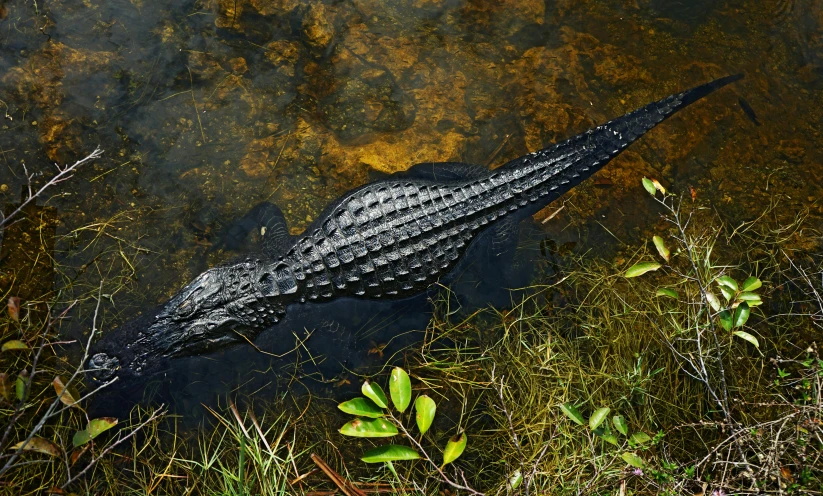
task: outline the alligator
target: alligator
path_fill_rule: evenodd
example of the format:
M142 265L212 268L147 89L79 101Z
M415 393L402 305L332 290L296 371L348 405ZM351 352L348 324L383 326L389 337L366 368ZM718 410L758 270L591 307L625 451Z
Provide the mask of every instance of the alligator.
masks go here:
M328 206L300 236L290 236L282 212L270 203L255 208L262 235L262 253L206 270L163 305L104 335L92 348L86 370L95 381L108 381L118 378L138 379L152 374L163 360L206 353L237 343L254 340L262 331L275 327L292 305L349 297L374 299L403 298L419 294L451 272L481 234L515 223L538 211L602 168L630 144L671 115L720 88L742 78L734 74L670 96L559 143L511 161L493 170L461 162L417 164L405 172L350 190Z

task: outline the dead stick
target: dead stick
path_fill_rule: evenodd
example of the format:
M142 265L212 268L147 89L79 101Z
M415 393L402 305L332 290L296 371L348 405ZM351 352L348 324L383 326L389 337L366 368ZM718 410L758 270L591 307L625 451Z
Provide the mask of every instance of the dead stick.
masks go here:
M366 496L366 494L350 483L325 463L320 457L315 454L311 454L311 459L338 487L346 496Z

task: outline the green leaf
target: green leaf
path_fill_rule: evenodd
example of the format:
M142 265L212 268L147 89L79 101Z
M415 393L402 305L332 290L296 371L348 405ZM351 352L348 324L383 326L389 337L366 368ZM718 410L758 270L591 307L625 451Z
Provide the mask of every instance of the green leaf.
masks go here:
M641 469L645 467L645 463L642 458L635 454L630 452L625 452L621 454L621 458L628 464L633 467Z
M96 438L98 436L102 433L112 428L118 423L118 419L111 417L103 417L94 419L89 422L87 429L92 439Z
M645 432L639 431L640 432L633 433L631 437L629 438L630 444L635 445L641 445L652 440Z
M660 256L668 263L670 259L670 253L669 249L665 245L664 240L659 236L654 235L653 238L653 242Z
M338 407L343 412L354 415L373 418L378 418L383 416L384 412L370 400L366 398L355 398L339 404Z
M72 441L74 446L77 447L81 446L118 424L118 419L111 417L102 417L90 421L86 429L78 431L74 434Z
M388 408L388 401L385 394L382 389L377 383L373 384L366 380L361 387L361 392L368 398L381 408Z
M432 424L436 411L436 405L433 399L432 399L426 395L421 395L415 400L416 422L421 435L426 433Z
M512 491L516 490L521 484L523 480L522 474L520 470L516 470L510 477L508 483L508 490Z
M589 420L589 427L593 430L597 429L600 425L607 417L610 412L610 408L606 407L603 407L596 410L592 415Z
M584 419L581 413L576 409L572 403L568 402L559 406L561 410L566 416L579 425L584 425Z
M719 285L727 287L735 292L737 292L739 288L737 283L734 279L726 275L724 275L717 278L716 281Z
M9 448L16 451L22 447L24 451L32 451L41 453L55 457L61 457L61 450L52 442L40 437L34 437L27 442L22 441Z
M761 302L761 298L758 294L750 292L742 292L737 296L737 300L746 301L751 305L751 302Z
M74 447L79 447L88 443L91 439L89 432L85 429L78 431L74 434L72 441Z
M751 291L758 289L762 286L762 283L757 277L751 276L744 281L742 288L742 291L746 292Z
M349 422L342 426L339 431L342 434L347 436L365 438L390 437L398 434L397 428L385 418L380 418L376 419L356 419Z
M733 316L729 310L724 310L718 314L721 325L726 331L730 331L733 326Z
M643 176L642 181L643 186L648 193L653 196L655 196L656 192L656 188L653 181L652 180L645 177L644 178Z
M443 466L453 462L464 452L467 444L467 436L464 431L463 433L458 434L449 439L443 453Z
M658 288L656 292L655 296L659 297L664 296L670 297L676 299L680 298L679 297L678 293L674 290L669 288Z
M733 332L734 335L739 337L745 340L753 345L759 349L759 343L756 337L744 331L737 330Z
M371 449L362 456L361 460L367 463L382 463L396 461L420 459L419 453L411 447L400 445L386 445Z
M2 346L1 351L6 352L4 351L19 350L25 350L30 349L25 342L18 340L11 340L6 342Z
M628 425L625 419L622 415L615 415L612 420L614 426L622 435L627 436L628 434Z
M28 373L24 369L17 377L15 381L15 394L16 398L20 401L25 401L27 394L26 388L26 384L28 380Z
M598 436L604 441L615 446L619 446L618 440L616 436L610 432L603 432L601 433L597 433Z
M733 327L740 327L744 326L748 319L750 315L750 308L747 302L744 301L737 306L734 313L733 323Z
M720 290L727 302L733 298L735 294L735 292L728 287L720 284L719 288Z
M714 293L706 291L706 298L708 302L712 309L716 312L720 311L722 307L721 303Z
M648 272L658 270L661 266L661 264L654 262L641 262L636 264L631 267L625 272L624 277L628 278L632 278L640 276Z
M389 386L391 399L394 406L400 413L403 413L409 406L411 399L411 383L408 375L401 367L395 367L391 373Z

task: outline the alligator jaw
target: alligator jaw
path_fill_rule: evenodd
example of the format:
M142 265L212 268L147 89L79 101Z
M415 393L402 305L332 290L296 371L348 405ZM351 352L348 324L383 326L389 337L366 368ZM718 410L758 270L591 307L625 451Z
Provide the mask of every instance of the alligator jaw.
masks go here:
M125 324L95 344L88 365L87 373L96 382L105 382L117 376L123 378L144 376L156 372L160 363L171 358L207 353L246 340L252 340L262 331L278 322L285 315L285 304L270 301L257 292L252 281L260 261L247 260L241 263L213 268L200 275L161 307Z

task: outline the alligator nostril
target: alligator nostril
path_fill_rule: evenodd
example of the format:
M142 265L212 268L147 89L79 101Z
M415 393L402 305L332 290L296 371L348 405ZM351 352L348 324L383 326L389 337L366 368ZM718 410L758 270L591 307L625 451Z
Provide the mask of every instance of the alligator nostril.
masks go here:
M106 381L114 376L120 365L119 360L115 357L111 357L104 353L97 353L89 360L88 365L93 379Z

